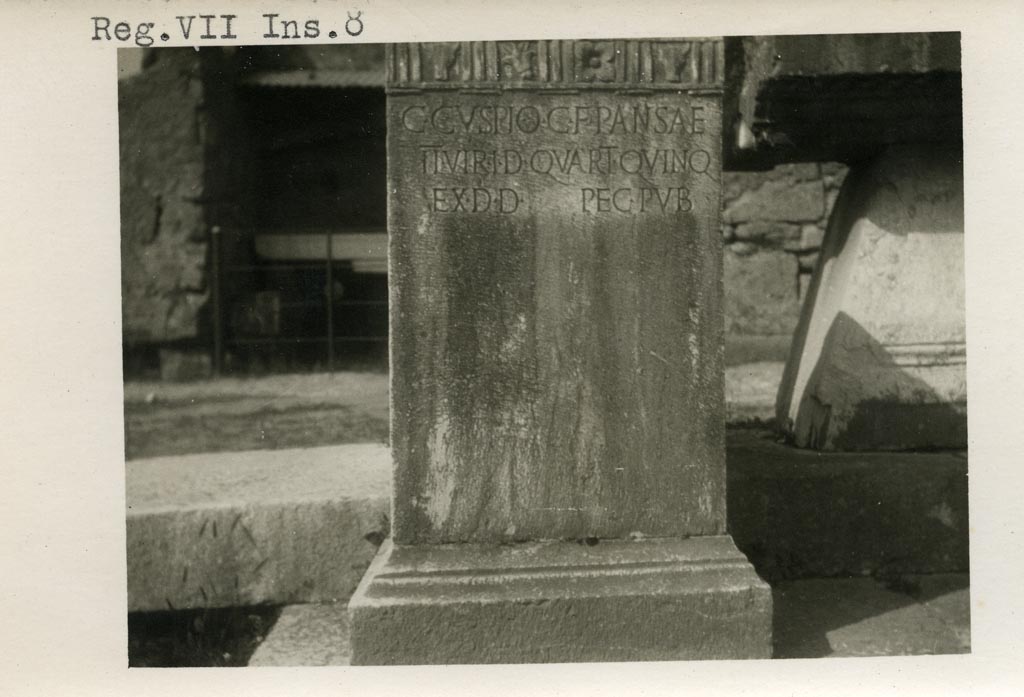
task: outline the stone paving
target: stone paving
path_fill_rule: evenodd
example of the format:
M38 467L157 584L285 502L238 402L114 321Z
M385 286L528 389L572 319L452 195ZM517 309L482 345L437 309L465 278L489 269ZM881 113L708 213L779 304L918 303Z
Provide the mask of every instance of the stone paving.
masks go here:
M938 574L927 576L902 577L899 584L887 583L872 578L812 579L778 582L773 589L774 613L774 658L798 658L909 655L966 653L970 651L970 611L969 582L967 574Z

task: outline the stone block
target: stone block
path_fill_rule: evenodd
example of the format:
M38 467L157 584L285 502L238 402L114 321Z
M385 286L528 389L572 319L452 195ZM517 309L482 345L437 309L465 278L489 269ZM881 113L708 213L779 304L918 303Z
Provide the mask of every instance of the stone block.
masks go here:
M729 171L723 172L723 199L727 204L741 195L746 191L756 190L767 182L771 181L786 185L792 185L798 182L818 180L822 175L818 163L787 163L778 165L769 170L748 172L742 171Z
M801 229L798 225L783 222L758 220L739 224L734 227L736 239L744 241L753 241L761 244L779 247L800 241Z
M956 32L750 36L728 39L729 53L734 58L727 92L736 98L727 101L726 122L734 125L734 137L727 142L724 154L727 168L760 168L784 161L856 161L882 147L903 143L961 142L963 125L960 34Z
M777 166L774 170L780 172L786 177L796 182L805 181L812 181L821 178L821 170L818 163L810 162L802 163L790 163Z
M728 536L707 536L687 539L584 542L539 542L498 546L469 544L394 547L386 541L349 605L354 665L628 661L771 657L771 589L761 581Z
M779 251L761 251L742 257L732 252L731 248L724 256L725 318L726 331L731 334L790 335L796 327L800 307L797 292L798 261L794 255Z
M821 163L822 179L826 189L836 189L840 188L849 170L848 166L842 163L834 162Z
M729 530L738 546L768 581L791 578L966 572L969 568L968 461L965 452L863 453L815 452L780 443L774 432L750 429L729 429L727 450Z
M798 446L822 449L904 449L966 446L966 408L963 232L963 184L960 146L908 146L892 149L875 161L850 173L829 223L815 275L808 294L777 403L777 420Z
M140 611L343 600L349 597L387 532L390 454L386 447L372 443L321 448L194 455L130 461L126 467L127 505L128 610Z
M820 256L818 252L799 254L797 257L799 266L800 275L803 276L807 275L813 272L818 262Z
M728 251L737 257L746 257L754 254L759 250L759 246L751 242L741 241L737 241L728 245Z
M804 250L816 250L820 248L824 238L824 228L815 224L806 224L800 227L800 248Z
M823 184L818 180L795 183L784 180L769 180L755 190L744 191L739 197L727 204L724 213L725 222L734 224L758 220L799 222L819 220L824 213L825 209Z

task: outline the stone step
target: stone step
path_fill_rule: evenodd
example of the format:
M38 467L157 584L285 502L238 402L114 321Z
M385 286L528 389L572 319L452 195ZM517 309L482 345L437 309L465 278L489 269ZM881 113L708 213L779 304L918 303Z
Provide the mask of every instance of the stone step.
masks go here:
M390 450L375 443L286 450L204 454L129 461L127 469L128 610L139 611L269 604L344 602L349 598L388 530L391 469ZM780 445L769 431L748 429L727 430L728 525L736 543L767 581L818 576L956 572L968 570L967 461L964 453L819 453Z
M899 586L869 578L811 579L778 582L773 589L774 658L797 658L950 654L970 652L970 614L969 581L967 574L942 574L903 577ZM345 603L292 605L284 608L277 621L250 659L248 666L342 666L350 664L349 621Z
M391 461L389 449L376 443L301 449L271 450L164 457L129 461L126 466L128 592L128 611L140 611L345 600L350 596L388 530Z

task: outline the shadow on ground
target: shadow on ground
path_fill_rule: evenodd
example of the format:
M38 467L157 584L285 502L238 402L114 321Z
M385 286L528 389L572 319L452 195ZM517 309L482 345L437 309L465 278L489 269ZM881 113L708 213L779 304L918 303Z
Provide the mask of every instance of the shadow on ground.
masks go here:
M281 607L262 606L138 613L128 613L128 658L130 667L239 667L248 665L249 659L274 625L281 612Z
M927 576L906 576L890 579L857 578L839 579L808 579L797 581L781 581L773 585L774 658L812 658L834 656L880 656L966 653L970 651L970 623L969 578L967 574L938 574Z

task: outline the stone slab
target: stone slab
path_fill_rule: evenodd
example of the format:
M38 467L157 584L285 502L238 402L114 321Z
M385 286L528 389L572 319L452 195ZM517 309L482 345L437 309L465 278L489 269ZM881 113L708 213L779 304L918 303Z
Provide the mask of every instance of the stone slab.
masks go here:
M249 659L248 667L290 666L340 666L349 665L351 656L350 635L347 607L344 603L295 604L285 607L264 640Z
M636 96L586 90L571 94L496 90L491 93L395 92L389 95L389 142L392 437L396 466L395 537L401 544L546 539L574 536L623 537L634 531L653 536L724 533L721 278L719 187L720 116L717 95L658 92Z
M799 323L777 401L777 421L799 447L832 450L888 450L967 447L967 409L962 146L896 146L872 161L851 170L833 211Z
M128 608L132 611L342 600L350 596L388 530L390 451L377 443L319 448L181 456L132 461L126 465L127 509Z
M779 658L796 658L952 654L970 653L970 604L969 581L967 574L907 577L902 582L911 592L900 592L873 578L821 579L781 582L774 587L774 657Z
M825 212L825 200L822 182L818 180L793 183L784 179L768 181L756 189L745 191L726 206L723 216L724 221L731 224L748 224L754 221L788 221L793 223L818 221ZM744 238L738 229L737 238Z
M428 664L617 661L771 657L771 592L727 536L707 536L698 538L621 541L538 542L510 545L441 545L394 547L386 541L349 604L354 664Z
M876 148L903 142L933 143L962 141L962 100L960 35L956 32L795 35L730 37L725 48L731 64L726 91L726 122L737 125L725 142L724 155L728 169L762 169L782 162L855 161Z
M768 580L822 576L910 573L963 572L969 569L968 466L966 452L896 453L818 453L779 443L770 431L730 429L727 449L729 530L738 546Z

